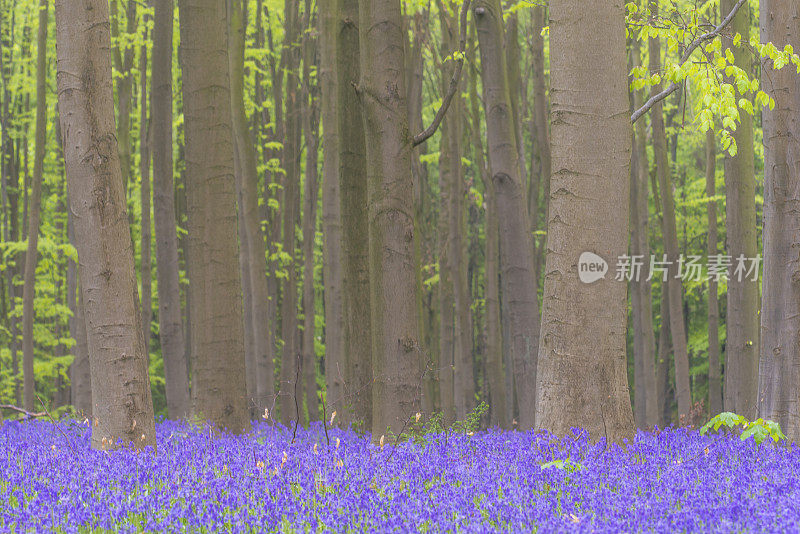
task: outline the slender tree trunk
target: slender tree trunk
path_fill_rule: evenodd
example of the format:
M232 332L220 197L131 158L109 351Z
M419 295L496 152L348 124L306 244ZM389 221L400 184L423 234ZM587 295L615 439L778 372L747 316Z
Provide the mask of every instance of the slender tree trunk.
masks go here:
M671 386L670 373L671 364L670 359L672 351L670 330L669 305L669 296L662 286L662 298L660 306L661 320L661 326L659 334L657 368L658 406L658 415L660 428L665 428L672 423L672 405L673 398Z
M119 148L123 185L127 192L131 167L131 153L130 120L133 89L133 77L132 72L134 53L133 47L129 43L127 39L121 39L121 42L126 44L123 50L116 48L114 52L115 69L120 73L120 78L116 85L117 89L118 110L117 133ZM136 15L138 2L134 0L126 0L126 31L128 35L135 34L137 26ZM118 11L118 0L111 0L112 19L111 24L112 35L116 38L120 38L117 15Z
M765 91L776 99L774 110L765 109L763 113L765 174L764 195L764 272L761 322L762 342L759 372L759 417L777 421L790 440L800 443L800 298L800 261L798 257L800 218L800 175L797 164L800 159L800 146L796 143L800 133L796 119L800 104L800 82L791 66L776 71L768 58L762 61L762 78ZM763 0L760 10L761 39L776 45L781 50L788 44L800 50L800 3L796 0Z
M627 311L626 284L601 278L590 285L579 280L579 257L586 252L594 253L609 262L626 253L628 240L629 169L631 152L624 13L622 4L611 0L597 0L587 3L576 0L554 0L551 4L552 151L554 172L552 177L541 338L536 426L563 437L575 426L586 429L594 440L604 437L610 441L619 442L632 436L634 426L627 381L626 342ZM576 33L590 24L595 38L581 40Z
M303 116L306 150L305 181L303 219L303 250L304 266L302 303L304 318L302 341L304 382L309 421L319 421L319 401L317 397L317 360L315 348L315 321L316 313L315 309L314 258L317 218L318 186L319 113L318 102L318 86L312 85L311 76L312 66L316 66L316 41L313 35L313 20L307 20L308 27L303 39ZM305 6L307 19L312 19L310 0L306 0Z
M725 410L738 413L750 419L754 419L758 408L759 325L759 291L757 277L744 275L751 262L745 261L745 269L740 278L736 273L737 264L742 260L755 258L758 253L755 198L755 178L753 120L749 114L742 112L740 116L740 122L733 136L738 148L736 156L725 155L727 248L733 264L728 282L726 324L727 328L724 403ZM730 26L730 31L739 33L746 38L749 34L750 22L750 6L746 3L739 11ZM752 67L751 52L745 48L731 47L735 60L734 64L749 73ZM729 13L737 2L730 0L721 0L720 9L722 13Z
M533 9L532 13L533 27L530 33L531 43L531 55L533 79L533 106L532 123L533 155L536 166L532 166L531 173L532 178L531 183L536 185L529 190L529 208L531 219L532 230L539 230L539 186L538 182L542 182L544 205L544 229L545 231L549 220L548 214L550 197L551 161L550 140L544 59L544 41L541 33L547 22L546 7L537 5ZM540 273L543 265L546 240L546 235L538 238L538 246L535 253L537 283L540 279Z
M28 244L25 259L23 297L23 345L24 409L31 411L35 408L34 347L33 333L36 265L38 261L38 238L40 222L42 187L46 137L46 62L48 10L49 3L45 0L39 0L39 23L37 43L37 67L35 143L35 154L28 224Z
M521 181L527 190L531 186L528 179L525 159L524 140L522 132L522 128L524 117L522 105L525 86L522 79L521 64L521 52L519 44L518 17L516 12L511 12L504 18L505 24L505 44L507 67L509 94L513 117L515 138L518 155L518 163Z
M424 129L422 116L423 100L424 62L423 53L429 33L430 5L419 7L413 15L409 14L403 19L406 26L410 27L409 38L404 40L405 50L407 90L407 104L410 132L420 132ZM425 258L432 255L429 251L435 240L432 238L427 218L427 211L434 201L427 196L428 178L427 165L416 156L412 156L412 174L415 206L414 215L416 232L414 238L415 263L420 266L426 263ZM422 412L429 414L434 412L438 397L439 371L438 354L434 351L430 351L420 359L420 370L423 390L421 405ZM416 294L420 333L424 347L435 347L434 334L438 328L438 323L425 318L433 313L430 306L432 293L428 291L423 283L423 269L417 269ZM427 140L416 147L415 153L426 154L428 145ZM410 22L413 17L413 28Z
M150 159L150 124L148 119L147 92L147 45L142 45L140 49L140 60L139 65L140 83L140 166L141 186L140 190L141 200L141 276L142 298L142 321L145 349L149 352L151 332L152 308L151 255L151 246Z
M718 329L719 320L718 293L718 285L714 277L710 277L708 287L708 334L709 348L708 352L709 364L708 381L709 393L708 404L711 415L719 414L722 410L722 389L720 367L720 349ZM706 138L706 196L710 198L714 197L716 193L716 142L713 130L708 130ZM709 257L718 254L717 223L716 201L708 201L707 208L708 231L707 244L707 252Z
M152 67L152 148L154 173L153 192L159 313L159 338L164 364L168 418L174 419L184 418L188 415L190 406L187 355L181 311L181 301L179 281L179 263L174 184L172 133L172 98L173 0L154 0L153 56Z
M296 398L298 393L302 393L302 382L300 374L300 353L296 343L297 333L297 282L295 248L295 237L300 178L301 138L299 86L299 75L297 71L300 65L299 50L299 0L286 1L285 14L285 36L284 47L286 56L286 105L282 161L285 171L284 179L283 198L281 203L283 219L283 252L289 255L291 261L287 267L289 271L283 285L281 308L281 320L283 348L281 370L282 378L281 415L284 425L297 419L298 408L302 406L302 397Z
M246 431L250 427L246 398L241 283L238 261L236 203L234 176L234 155L227 43L227 18L224 4L213 0L180 0L181 60L182 64L186 149L186 187L189 242L187 264L190 280L189 293L191 329L193 412L219 428L234 433Z
M450 212L453 208L451 197L454 193L452 189L453 180L449 178L454 166L451 162L452 157L448 140L456 135L448 130L451 123L446 117L441 126L441 142L439 163L440 193L440 205L438 217L438 238L439 292L439 373L441 406L445 421L449 424L455 421L459 415L456 399L458 392L455 379L458 353L456 349L457 334L455 321L456 309L454 305L455 294L455 286L453 282L453 268L459 262L452 258L453 251L450 221Z
M339 21L337 50L338 96L339 173L341 202L343 269L345 323L344 346L347 372L345 388L348 404L353 407L352 421L357 422L363 420L365 429L372 429L373 418L378 408L373 403L373 368L372 319L370 294L369 231L365 130L361 106L354 88L360 77L360 51L359 28L361 24L357 0L338 0Z
M475 4L476 24L479 43L483 76L483 88L489 150L489 157L500 236L500 264L503 298L508 314L503 317L509 324L511 349L520 418L519 422L522 429L533 429L535 419L537 356L539 344L539 322L537 286L534 270L533 250L529 232L530 227L526 206L525 186L521 179L512 107L511 109L503 45L502 13L498 0L480 0Z
M268 404L274 392L273 363L269 355L268 293L266 267L266 250L258 213L258 182L257 159L253 135L248 126L244 100L244 61L245 31L240 0L230 0L231 26L230 40L232 105L235 153L239 171L239 208L241 247L245 254L242 268L243 287L246 280L248 290L244 294L245 339L250 341L250 350L245 352L248 372L248 397L255 400L255 404L259 409Z
M637 352L634 357L641 370L641 374L636 382L635 399L637 403L636 418L637 428L652 428L658 424L658 414L655 360L655 336L652 313L652 299L651 282L647 280L650 255L649 238L649 165L646 147L646 132L644 120L636 123L633 149L631 195L631 256L642 256L643 267L641 275L632 282L632 298ZM642 93L637 91L633 95L633 105L637 110L642 104ZM640 64L640 49L633 53L636 64Z
M74 227L78 254L81 295L84 303L93 400L92 447L107 449L131 442L136 447L155 446L154 419L146 355L142 336L134 264L114 124L108 4L103 0L91 0L78 9L70 2L59 0L55 3L57 35L59 108L71 212L75 214Z
M423 351L420 345L415 289L416 271L414 248L414 206L411 164L412 141L408 126L405 76L404 39L401 8L399 0L377 0L359 3L360 75L359 89L365 129L369 215L369 266L373 368L373 439L377 440L388 428L397 434L407 420L419 411L421 395L420 357Z
M8 89L10 76L4 58L4 54L0 53L0 74L3 84L2 112L0 116L0 139L2 143L0 150L0 184L2 199L3 241L8 242L17 241L17 208L16 195L11 192L13 185L11 180L13 172L13 143L10 138L8 125L10 120L9 111L10 93ZM3 275L8 298L7 315L8 319L7 324L10 339L9 345L13 383L13 398L16 405L21 404L19 379L18 374L18 340L17 321L15 311L15 301L16 293L14 283L14 273L16 269L12 262L12 257L8 256ZM4 35L0 35L3 48L13 50ZM0 24L4 14L0 11Z
M473 370L473 346L469 294L467 243L467 231L465 221L466 206L465 202L467 189L463 174L461 141L463 136L462 127L464 121L463 112L464 108L460 84L443 122L447 122L447 134L442 137L447 142L450 188L448 217L449 237L448 243L450 248L448 258L451 263L451 272L453 287L455 354L454 385L456 414L457 420L464 420L475 404L475 386ZM458 51L458 18L455 12L451 16L443 17L445 24L445 42L450 54ZM443 90L447 87L447 83L442 83Z
M484 291L485 309L485 347L486 373L489 395L490 423L501 428L508 428L510 421L508 417L508 402L513 403L513 397L509 397L510 392L506 388L503 360L502 333L500 322L499 232L492 180L485 160L483 143L480 127L480 113L477 87L479 74L475 60L476 40L472 35L473 46L468 49L469 55L468 65L476 66L470 71L469 92L471 127L471 142L474 153L474 160L478 176L483 181L486 224L485 229L485 287Z
M77 413L89 418L92 418L92 397L87 337L84 309L84 305L78 291L78 264L69 258L67 276L67 304L72 312L69 322L70 336L76 341L71 350L73 361L70 367L70 382L71 388L70 401ZM70 243L76 246L74 234L74 216L68 209L68 234Z
M651 120L656 169L662 204L662 231L664 238L664 246L669 266L665 285L668 293L670 306L669 314L670 320L670 330L674 355L676 394L678 401L678 412L679 418L686 416L691 408L691 395L689 379L689 364L686 335L682 306L683 298L682 280L677 277L679 251L674 202L664 122L662 102L657 102L651 110ZM649 43L650 69L654 73L660 71L661 46L658 38L651 38ZM661 92L663 88L661 84L651 87L651 95ZM652 10L657 15L657 5L653 4Z
M344 325L342 255L342 230L339 179L339 145L337 107L338 85L336 65L336 51L339 28L336 1L329 0L319 12L321 34L319 79L321 87L322 142L323 146L322 187L323 263L325 328L325 367L327 403L329 412L337 411L340 415L344 415L345 366L344 361Z

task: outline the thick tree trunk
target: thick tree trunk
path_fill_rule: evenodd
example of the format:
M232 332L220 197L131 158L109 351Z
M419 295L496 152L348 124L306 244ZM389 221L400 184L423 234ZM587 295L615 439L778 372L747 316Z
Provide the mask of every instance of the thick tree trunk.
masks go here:
M154 173L153 182L153 195L156 248L156 262L159 308L159 338L164 365L168 418L173 419L186 418L190 407L187 355L181 311L181 301L179 281L179 264L173 172L172 119L172 100L173 0L155 0L153 39L152 83L152 148Z
M763 113L765 174L764 195L764 270L761 324L762 342L759 372L759 416L779 422L784 433L793 441L800 442L800 309L800 262L797 251L800 246L800 173L797 168L800 157L800 147L797 142L800 132L796 118L800 107L800 80L790 66L777 71L772 68L772 61L763 59L762 67L764 90L776 99L774 110L765 109ZM800 3L796 0L763 0L760 10L761 39L776 45L781 50L788 44L800 50Z
M755 177L753 120L751 115L741 112L739 125L733 135L738 150L736 156L725 155L727 249L733 263L728 281L726 322L727 328L724 400L724 410L738 413L750 419L755 418L758 406L759 328L759 290L757 277L745 275L752 259L758 254L755 197ZM739 33L746 38L749 34L750 24L750 6L745 2L730 25L730 31ZM731 47L735 60L735 64L749 74L752 67L751 52L747 48ZM733 0L721 0L720 9L722 13L729 13L737 2ZM744 261L745 269L740 279L736 272L741 257Z
M246 398L241 283L238 261L236 203L234 176L234 156L227 42L227 17L224 3L213 0L179 0L186 150L186 185L189 245L187 263L190 281L189 292L191 331L193 413L219 428L234 433L246 431L250 427Z
M321 40L319 77L321 88L321 102L323 158L322 175L323 272L324 288L326 401L330 414L335 410L344 416L345 367L344 362L344 325L342 255L342 230L339 179L339 145L337 107L338 85L336 65L336 53L339 25L335 0L328 0L320 11Z
M537 286L534 269L533 248L529 233L530 227L526 205L525 185L521 179L513 115L510 102L503 45L502 13L498 0L480 0L475 5L476 25L479 43L483 78L483 91L489 150L489 160L494 191L500 239L500 265L504 308L509 312L503 316L509 325L513 370L520 415L520 429L534 428L536 408L536 380L539 339L539 322Z
M722 391L720 361L720 349L718 329L719 319L718 294L718 285L714 277L710 277L708 284L708 339L709 345L708 354L709 362L708 383L709 391L708 404L711 415L719 414L722 410ZM716 195L716 142L713 130L708 130L706 138L706 196L710 198ZM707 207L708 235L707 240L707 253L710 257L718 254L717 224L717 204L715 200L708 202Z
M681 279L677 278L679 253L675 211L671 177L671 173L664 122L662 102L657 102L651 110L651 120L656 169L662 204L662 230L665 252L669 263L666 285L670 306L669 312L671 337L674 356L676 393L679 419L689 414L692 405L689 378L689 364L685 326L682 306L683 298L683 288ZM650 72L660 72L661 45L658 38L651 38L649 43L650 63ZM663 89L661 84L651 87L651 95L660 93ZM658 8L653 8L655 14Z
M92 447L107 449L130 443L136 447L155 446L154 420L146 353L143 344L133 257L114 124L108 4L103 0L92 0L77 8L71 1L59 0L55 3L57 34L59 108L71 212L75 214L74 225L79 262L80 286L85 312L93 401Z
M360 70L361 81L358 85L362 106L366 144L369 218L369 266L373 368L373 440L377 440L388 429L398 434L406 421L420 409L421 390L420 359L424 352L420 344L415 290L416 274L414 247L414 206L411 164L412 141L408 126L405 77L404 40L401 7L399 0L377 0L359 3Z
M649 239L649 165L646 147L646 130L644 121L640 121L636 124L633 150L632 164L631 205L631 256L641 256L645 265L639 278L632 281L632 301L634 318L635 360L641 372L637 376L635 398L637 405L635 420L638 428L652 428L658 424L658 412L655 361L655 336L652 313L652 300L651 283L647 280L650 254ZM634 92L633 104L636 109L642 105L642 92ZM634 53L634 59L638 65L641 60L638 48Z
M38 258L38 238L40 222L42 189L46 136L46 65L48 10L47 0L40 0L39 9L39 24L37 42L37 66L35 144L34 167L33 171L28 224L28 244L25 259L23 297L23 343L24 409L33 412L35 403L34 350L33 330L35 289L35 275Z
M610 263L627 252L628 234L629 170L631 152L624 11L621 3L610 0L555 0L551 3L552 155L554 172L552 176L541 337L536 426L563 437L575 426L586 429L594 441L603 437L616 443L632 436L634 426L627 381L626 342L627 311L626 284L605 278L586 285L579 280L579 256L590 251ZM595 37L591 39L580 39L578 33L590 24Z
M378 408L374 405L372 392L373 366L372 321L375 316L371 311L370 288L368 201L365 134L362 108L354 87L359 81L361 71L359 26L365 24L359 21L358 1L354 0L338 0L339 21L337 50L338 94L339 173L341 202L344 304L345 328L344 341L346 376L346 404L352 407L351 422L363 421L365 429L372 429L373 418Z

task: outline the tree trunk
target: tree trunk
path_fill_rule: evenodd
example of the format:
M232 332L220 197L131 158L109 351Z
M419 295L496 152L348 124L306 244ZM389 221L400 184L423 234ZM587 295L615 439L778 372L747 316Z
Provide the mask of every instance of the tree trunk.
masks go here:
M420 409L421 390L420 359L423 352L419 339L415 286L416 274L414 247L414 206L411 164L412 140L409 132L405 80L404 39L401 8L399 0L375 0L371 2L359 2L360 76L359 90L364 120L368 191L369 241L369 266L373 370L373 441L389 429L398 434L405 422Z
M262 407L269 406L274 392L273 363L269 353L268 295L266 265L266 249L260 223L258 208L258 179L256 145L248 125L244 99L244 63L245 31L240 0L230 0L230 7L232 15L230 41L231 67L232 110L235 152L240 173L239 218L244 230L242 234L242 250L246 251L246 262L242 262L247 271L242 278L248 282L249 294L244 293L245 319L245 337L251 341L249 360L245 352L248 371L248 398L254 399L260 413Z
M709 391L708 404L711 415L719 414L722 410L722 391L720 367L720 349L718 329L719 319L718 294L718 285L714 277L710 277L708 284L708 339L709 345L708 354L709 362L708 383ZM710 198L716 195L716 142L713 130L708 130L706 138L706 196ZM718 254L716 200L708 201L707 208L708 231L707 244L707 253L710 257Z
M503 298L508 313L504 318L509 324L511 349L521 429L534 428L536 409L536 380L539 339L539 322L537 286L534 270L533 250L529 232L530 226L526 205L525 186L521 179L513 115L510 101L503 45L502 12L498 0L479 0L474 7L483 75L483 91L489 150L489 162L491 170L500 239L500 264Z
M440 205L438 217L438 237L439 292L439 373L441 406L445 422L451 425L459 416L456 399L458 394L455 377L458 363L456 360L459 353L456 349L457 335L455 319L456 309L454 305L455 295L455 285L453 281L453 268L458 266L458 261L452 258L454 248L451 244L453 238L450 225L450 212L453 208L451 197L454 193L452 189L453 180L449 177L453 169L449 139L456 135L449 131L450 122L446 116L441 126L441 140L439 164L440 192Z
M142 336L134 264L114 124L108 4L103 0L90 0L81 9L64 0L55 3L57 35L59 108L71 212L75 214L74 226L79 262L80 289L84 304L93 399L92 447L107 450L130 442L136 447L155 446L154 419L146 355Z
M528 192L529 208L532 232L540 229L539 216L539 182L543 182L544 214L544 223L545 231L548 221L549 198L551 170L551 162L550 141L544 60L544 42L541 33L547 23L546 6L534 6L532 13L533 27L530 33L531 45L531 55L533 78L533 111L531 124L533 144L533 154L535 165L531 165L531 187ZM539 244L535 254L537 284L539 282L545 248L546 236L542 236L538 240Z
M443 130L441 138L447 142L446 154L450 157L446 160L450 167L446 177L450 180L449 189L448 232L449 258L453 287L455 353L454 384L456 416L458 420L464 420L475 404L475 386L473 370L473 344L469 294L466 216L466 207L465 202L467 189L464 178L461 147L464 103L461 94L461 83L459 85L444 120L447 124L447 136ZM446 49L453 54L458 51L459 41L458 17L455 12L450 16L442 17L444 24L443 32ZM448 81L452 76L451 69L446 69ZM449 83L445 82L441 85L443 92Z
M339 147L337 105L338 85L336 63L336 51L339 27L335 2L330 0L319 14L321 31L320 62L319 76L321 88L322 142L323 146L322 187L323 263L325 328L325 351L326 401L330 414L335 410L342 416L344 412L345 367L344 362L344 325L342 255L342 230L339 181Z
M361 106L354 88L360 77L360 47L358 2L354 0L338 0L339 21L337 50L338 96L339 174L341 202L343 273L343 294L345 331L344 338L346 377L345 389L347 402L352 408L351 422L363 421L365 429L372 429L373 418L378 408L373 403L373 370L372 319L370 295L369 236L368 201L365 132Z
M281 387L286 388L281 397L281 419L287 425L298 418L298 408L302 406L302 397L297 394L302 392L302 382L300 374L300 353L296 343L297 333L297 283L295 249L295 234L297 219L297 207L299 199L301 140L299 85L299 76L297 71L300 65L299 50L299 0L292 0L285 3L285 39L284 43L286 72L286 107L282 158L281 162L285 170L283 196L281 204L283 219L283 252L291 258L288 267L288 275L284 280L281 307L281 320L283 348L281 368L282 380Z
M656 169L662 204L662 230L665 251L669 265L665 284L669 299L670 307L669 312L671 337L674 356L676 393L679 419L687 415L692 406L689 378L689 364L685 326L682 306L683 298L683 287L677 271L679 251L674 202L672 189L670 164L668 156L662 102L657 102L651 110L651 120ZM661 50L659 38L651 38L649 42L650 72L660 72ZM663 88L661 83L651 87L651 96L660 93ZM657 4L652 4L652 11L657 15Z
M744 275L751 262L745 261L741 279L735 273L740 260L755 258L758 253L755 198L755 177L753 120L751 115L741 112L739 125L733 134L738 150L736 156L725 155L727 249L733 263L728 281L726 324L727 328L724 400L724 409L740 414L750 419L755 418L758 406L759 328L759 290L757 277ZM731 23L729 31L739 33L748 38L750 25L750 6L746 3L739 11ZM752 70L751 52L745 48L731 47L735 60L734 64L748 73ZM720 9L722 13L729 13L737 2L731 0L721 0Z
M246 399L241 282L238 264L236 201L234 178L234 155L227 43L227 17L224 3L213 0L179 0L186 149L186 187L189 242L187 264L190 279L189 292L191 331L193 413L221 429L235 433L247 431L250 426Z
M480 124L479 100L477 91L479 74L475 60L476 39L472 36L472 40L475 45L470 46L468 65L476 66L470 72L469 93L471 128L471 141L477 173L484 185L485 233L485 287L484 291L485 309L485 348L486 372L489 394L490 423L501 428L509 428L508 409L509 400L513 405L513 398L509 397L510 392L506 388L503 361L502 334L500 320L499 236L496 207L492 182L485 159Z
M638 428L652 428L658 424L658 412L655 361L655 336L652 313L652 300L651 283L647 279L650 254L649 239L649 165L646 147L646 129L644 121L639 121L636 125L633 145L631 195L631 256L641 256L645 266L641 275L632 281L632 300L634 320L635 358L641 373L637 375L635 398L637 405L635 420ZM633 97L633 105L636 110L642 105L642 92L635 91ZM637 65L641 63L640 51L637 44L633 56Z
M133 77L132 72L134 51L127 38L119 40L126 44L121 53L119 47L114 50L115 69L120 73L120 77L116 85L117 89L118 111L117 131L123 186L127 193L131 166L131 153L130 120L133 89ZM128 35L135 34L137 29L136 13L138 2L134 0L127 0L125 12L126 16L126 31ZM118 0L111 0L111 7L112 14L111 27L112 35L116 38L120 38L118 22Z
M319 112L318 105L318 85L312 85L311 76L312 66L316 67L316 42L313 36L313 24L310 1L306 0L305 4L308 27L303 39L303 116L306 151L305 180L303 219L303 251L304 265L302 302L304 319L302 341L302 352L306 402L309 421L319 421L319 401L317 397L317 360L315 348L315 308L314 257L317 220L318 185Z
M777 421L790 440L800 442L800 330L800 264L797 251L800 246L800 199L798 195L800 180L797 163L800 159L800 148L796 141L800 133L796 119L800 104L800 81L791 66L775 71L769 59L763 59L762 67L764 90L775 98L776 104L773 110L763 110L765 175L764 194L764 272L761 322L762 342L759 376L759 417ZM800 3L796 0L764 0L760 9L761 39L776 45L781 50L788 44L800 50Z
M579 280L579 256L588 251L610 262L626 253L628 240L629 170L631 151L624 11L621 3L610 0L598 0L587 3L576 0L554 0L551 4L552 155L554 172L552 176L539 365L536 427L564 437L575 426L586 429L594 441L604 436L607 441L619 442L633 435L634 426L627 381L626 343L627 311L626 284L601 278L590 285ZM577 33L590 24L595 38L582 40Z
M151 254L150 157L150 128L147 109L147 47L145 43L140 49L140 61L139 66L140 82L140 166L141 186L140 190L141 208L141 276L142 298L142 321L145 350L149 353L151 333L152 307Z
M37 42L37 67L35 143L35 154L28 224L28 244L25 259L23 297L23 372L24 380L23 403L26 410L33 411L35 404L34 350L33 330L34 314L35 284L36 280L35 273L38 260L38 238L40 222L43 173L46 137L46 65L48 10L49 5L46 0L39 0L39 24Z
M70 401L78 414L88 418L92 418L92 397L87 337L84 309L84 305L78 291L78 266L71 258L68 262L67 281L67 304L72 312L69 322L70 336L76 341L71 350L73 361L70 367L70 382L71 388ZM74 215L68 209L68 230L69 242L75 246L74 227Z
M168 417L173 420L188 416L190 406L187 355L181 311L181 301L179 279L179 263L173 176L172 113L173 0L155 0L154 13L151 104L152 110L152 149L154 174L153 193L156 245L156 258L159 310L159 338L164 366Z

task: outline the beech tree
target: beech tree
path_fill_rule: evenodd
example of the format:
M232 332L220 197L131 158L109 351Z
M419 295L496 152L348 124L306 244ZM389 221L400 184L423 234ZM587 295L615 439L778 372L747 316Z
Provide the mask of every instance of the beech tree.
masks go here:
M420 408L421 382L419 359L421 352L415 290L416 274L414 247L414 206L411 164L412 140L409 136L405 78L405 53L401 6L399 0L359 1L360 79L358 87L364 122L368 192L370 302L373 364L373 439L377 440L389 428L396 434Z
M365 427L371 429L375 410L373 392L373 360L372 323L375 317L371 310L373 303L370 292L371 278L369 251L368 187L366 162L365 125L362 115L363 111L354 87L359 83L361 70L360 21L359 3L355 0L337 0L338 21L336 55L338 110L339 191L342 232L345 380L344 389L346 406L351 406L354 423L363 420ZM350 418L347 410L343 415Z
M186 351L180 296L178 242L176 228L175 194L173 160L173 106L172 91L173 23L174 5L173 0L154 0L154 9L151 96L152 121L153 193L154 221L156 245L156 264L158 291L159 338L164 365L168 414L170 418L187 417L190 407L190 400Z
M554 0L550 3L552 163L552 175L539 362L536 413L536 427L563 437L576 425L587 430L592 438L619 441L632 436L634 427L626 374L626 284L604 278L587 285L579 280L578 263L580 254L589 251L610 262L627 251L629 200L629 169L631 153L631 128L629 116L624 13L622 4L609 0ZM591 20L593 38L575 39L575 30L586 25Z
M521 180L519 157L509 92L503 43L502 13L499 1L478 0L473 8L479 43L483 86L483 96L487 130L489 162L500 240L500 272L502 288L503 309L508 311L502 315L509 327L514 379L520 414L520 429L533 428L535 420L537 353L539 345L539 317L536 279L526 203L525 185Z
M221 429L236 433L246 431L250 426L246 399L241 280L238 266L237 223L234 175L234 154L227 40L227 17L224 3L214 0L179 0L185 132L186 187L189 243L187 265L190 282L189 295L191 334L193 413Z
M25 257L23 299L23 373L24 377L23 400L25 410L33 411L35 405L34 356L33 324L34 318L35 271L38 260L38 244L41 209L41 202L46 129L46 67L47 33L49 5L45 0L41 0L39 7L39 23L37 43L36 82L36 123L34 164L28 223L28 245Z
M800 260L797 255L798 235L793 229L800 227L800 214L796 192L800 182L800 171L795 163L800 154L796 140L800 133L796 119L800 96L800 79L792 68L776 70L773 61L767 57L762 60L762 82L766 91L776 99L774 109L763 111L764 139L764 269L761 326L761 356L759 368L758 412L761 417L777 421L786 435L793 441L800 440L800 326L800 289L797 284L800 271ZM800 18L800 3L796 0L763 0L760 10L761 38L766 42L773 42L782 49L786 44L800 50L800 29L796 23Z
M726 369L724 388L724 410L738 413L750 419L755 417L758 402L757 395L759 340L758 300L759 296L758 281L751 275L746 277L746 272L735 273L740 258L753 259L758 255L755 198L755 179L753 117L748 113L739 113L740 121L732 136L736 144L736 155L726 154L725 165L727 241L727 253L731 256L732 264L728 280L727 313ZM746 3L737 13L730 25L729 31L748 37L750 24L750 6ZM751 69L751 51L745 48L729 46L735 59L733 64L749 73ZM720 0L721 13L729 13L736 4L737 0Z
M108 449L131 443L134 447L155 446L154 418L145 348L143 342L131 240L115 133L108 5L104 0L91 0L79 6L70 0L58 0L55 4L57 39L59 104L63 147L71 211L75 214L74 231L79 260L80 288L84 306L92 388L92 444L93 448Z

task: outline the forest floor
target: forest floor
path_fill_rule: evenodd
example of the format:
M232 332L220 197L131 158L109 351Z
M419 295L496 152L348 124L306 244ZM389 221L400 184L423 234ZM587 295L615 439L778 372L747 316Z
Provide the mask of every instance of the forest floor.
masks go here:
M0 421L0 531L73 532L81 531L322 532L495 532L633 532L642 530L661 532L800 531L800 448L755 443L729 434L702 436L696 431L667 429L658 433L639 433L626 448L590 443L585 436L556 439L546 434L490 431L456 435L435 434L396 444L372 445L368 437L332 428L325 432L321 423L298 431L293 444L291 430L261 422L245 436L215 436L205 427L166 422L157 425L158 453L125 450L109 453L90 450L87 422L68 420L59 423Z

